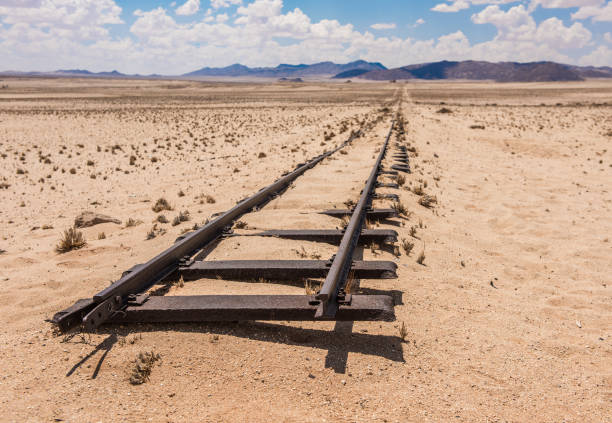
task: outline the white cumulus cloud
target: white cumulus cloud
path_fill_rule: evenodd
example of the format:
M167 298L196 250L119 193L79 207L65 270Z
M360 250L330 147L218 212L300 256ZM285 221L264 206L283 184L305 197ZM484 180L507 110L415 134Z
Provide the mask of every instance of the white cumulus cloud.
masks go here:
M441 3L436 5L431 9L432 11L449 13L450 12L456 12L470 7L469 1L463 0L457 0L451 3Z
M594 21L599 21L612 22L612 1L608 1L605 5L599 6L588 6L582 7L575 13L571 15L572 19L577 19L577 20L590 18Z
M544 20L538 25L529 12L523 5L514 6L505 12L496 5L490 5L480 12L472 16L472 21L477 24L492 24L497 28L498 32L495 38L496 41L518 41L542 44L554 49L568 49L585 47L591 41L592 33L580 23L575 23L567 28L560 19L554 17Z
M211 0L211 7L214 9L224 8L228 7L232 5L237 5L242 4L242 0Z
M535 6L540 5L544 8L570 8L579 7L594 6L602 4L606 0L532 0L532 9L534 5Z
M198 12L199 10L200 4L200 0L187 0L184 4L177 8L175 12L178 15L186 15L184 16L192 15Z
M589 65L598 66L612 66L612 49L604 45L598 47L592 52L584 56L580 60L580 64L587 66Z
M394 23L376 23L369 26L372 27L370 28L377 30L385 30L394 29L396 28L396 24Z

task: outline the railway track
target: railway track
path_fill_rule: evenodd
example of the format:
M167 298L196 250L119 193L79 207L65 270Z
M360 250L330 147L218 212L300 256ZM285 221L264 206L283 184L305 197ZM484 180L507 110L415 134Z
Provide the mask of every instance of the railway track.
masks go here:
M52 320L62 332L81 325L91 332L105 323L136 323L195 322L256 320L284 320L288 321L331 320L355 321L362 320L394 320L393 299L387 295L356 295L349 292L347 285L351 279L383 279L396 277L396 264L389 261L372 261L354 260L356 246L373 243L384 245L397 241L397 233L392 230L366 228L366 220L388 219L397 215L394 209L373 209L372 202L374 198L397 199L396 194L380 194L375 191L377 187L398 188L398 184L378 182L381 175L394 177L400 172L410 172L406 149L398 143L393 158L396 162L387 169L383 168L383 161L389 151L395 123L393 119L356 205L349 209L324 210L319 213L349 220L344 229L275 229L247 235L253 236L322 242L338 245L336 252L329 260L236 260L212 261L204 259L222 239L239 235L232 233L231 227L241 216L265 206L269 201L283 193L294 181L306 172L349 145L361 134L359 130L338 147L299 165L268 186L240 202L199 229L178 238L173 245L144 264L139 264L125 272L119 280L90 298L78 300L74 305L53 315ZM277 281L302 281L309 278L325 278L320 288L314 295L222 295L154 296L148 292L152 286L170 278L179 277L187 281L203 278L213 278L231 280L250 280L262 278Z

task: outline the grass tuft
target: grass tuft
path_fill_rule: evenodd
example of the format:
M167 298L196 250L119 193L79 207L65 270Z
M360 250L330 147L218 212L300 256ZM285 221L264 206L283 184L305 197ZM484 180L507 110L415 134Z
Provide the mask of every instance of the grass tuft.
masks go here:
M170 204L166 199L162 197L161 199L160 197L152 208L152 210L156 213L166 210L170 211L174 209L172 207Z
M427 208L432 208L437 202L437 198L434 196L425 194L418 200L419 204Z
M238 220L240 221L235 222L234 227L234 228L239 229L245 229L249 226L248 225L246 222L242 221Z
M125 225L126 228L131 227L133 227L138 225L143 222L139 220L136 220L130 217L126 222Z
M425 251L423 248L423 250L419 255L417 258L417 263L421 265L424 265L425 255Z
M401 326L399 329L399 335L403 343L404 341L405 343L408 332L408 331L406 326L404 322L402 322Z
M138 356L134 363L131 373L130 378L130 383L134 385L142 384L149 381L153 366L157 361L161 360L161 355L157 353L153 352L141 352Z
M79 249L85 246L86 242L81 231L79 231L74 227L72 227L65 231L59 243L56 247L56 251L59 253L65 253L72 250Z
M172 224L172 226L176 226L183 222L189 221L190 219L189 211L182 211L173 219Z
M313 295L317 294L321 287L321 282L313 280L308 279L304 281L305 285L304 286L306 295Z
M409 217L410 212L409 211L407 207L402 203L399 201L395 201L391 206L392 209L400 216Z
M414 243L406 239L402 239L401 244L401 246L408 256L414 247Z

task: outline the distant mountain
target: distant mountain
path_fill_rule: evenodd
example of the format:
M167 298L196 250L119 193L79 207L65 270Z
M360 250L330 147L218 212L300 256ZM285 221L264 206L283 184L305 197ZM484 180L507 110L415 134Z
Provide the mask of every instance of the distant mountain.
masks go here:
M127 75L114 70L110 72L99 72L95 73L87 70L75 69L70 70L58 70L51 73L53 74L81 76L100 77L114 77L118 78L123 77L138 77L141 75Z
M330 61L317 63L310 65L302 64L298 65L282 64L275 67L262 67L250 68L244 65L236 64L227 67L219 68L213 68L207 67L182 75L186 77L209 76L238 77L250 76L251 77L271 77L269 78L316 76L329 76L352 70L362 70L366 72L378 70L387 70L381 63L375 62L367 62L362 60L358 60L347 64L336 64Z
M127 75L114 70L110 72L92 72L87 70L77 69L70 69L66 70L59 70L47 72L40 72L34 71L30 72L14 71L6 71L0 72L0 76L35 77L99 77L122 78L142 78L145 76L139 75ZM155 77L153 74L146 77Z
M375 71L370 71L366 69L350 69L352 70L344 71L332 77L335 79L340 79L351 78L359 76L369 72L373 72Z
M400 80L413 79L436 80L454 79L475 80L493 80L499 82L536 82L559 81L578 81L588 78L612 78L612 67L583 67L560 64L552 62L532 62L528 63L506 62L495 63L483 61L442 61L430 63L419 64L384 70L375 70L357 75L355 77L370 80ZM339 74L333 78L348 78Z
M548 62L535 62L525 63L511 62L463 61L446 61L418 64L389 69L380 63L360 60L344 64L338 64L328 61L309 65L305 64L294 65L288 64L281 64L275 67L258 67L252 68L239 64L218 68L207 67L179 76L151 74L152 75L124 74L115 70L108 72L93 72L83 69L64 69L48 72L31 72L9 71L0 72L0 76L27 77L52 77L97 78L167 79L207 77L256 77L296 79L306 77L313 77L343 79L355 78L379 81L420 79L425 80L491 80L501 82L537 82L560 81L579 81L589 78L612 78L612 67L577 66Z

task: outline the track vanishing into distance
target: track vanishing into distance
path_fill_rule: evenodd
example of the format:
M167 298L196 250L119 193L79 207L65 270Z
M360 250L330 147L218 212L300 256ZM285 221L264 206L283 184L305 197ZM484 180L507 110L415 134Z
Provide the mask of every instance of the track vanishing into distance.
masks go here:
M397 231L386 229L368 229L370 222L397 217L397 208L372 208L373 199L397 200L397 194L376 193L377 188L398 188L397 183L382 183L380 177L397 178L399 172L410 172L406 147L397 143L392 147L391 138L394 131L401 133L403 128L397 128L393 117L387 117L389 128L386 136L381 142L368 178L361 190L359 200L347 209L320 210L319 213L341 219L344 224L342 229L271 229L256 233L238 234L231 230L241 216L260 209L287 190L299 177L358 140L369 127L354 131L347 140L336 148L299 165L271 184L222 213L199 229L179 237L173 245L144 264L138 264L125 272L119 280L90 298L78 300L74 305L55 314L52 320L62 332L79 326L91 332L105 323L148 323L265 320L305 321L320 320L341 320L346 321L375 320L394 321L393 298L389 295L359 295L351 293L360 279L387 279L396 277L396 263L389 261L356 260L356 246L361 245L391 245L397 241ZM242 236L320 242L339 246L333 256L326 260L206 260L207 256L224 240ZM213 278L231 281L251 281L264 280L293 285L303 284L313 278L323 279L318 288L303 295L201 295L163 296L150 292L153 286L169 280L192 281L204 278ZM392 159L396 162L387 168L383 164L391 149L395 149ZM373 125L385 118L382 114Z

